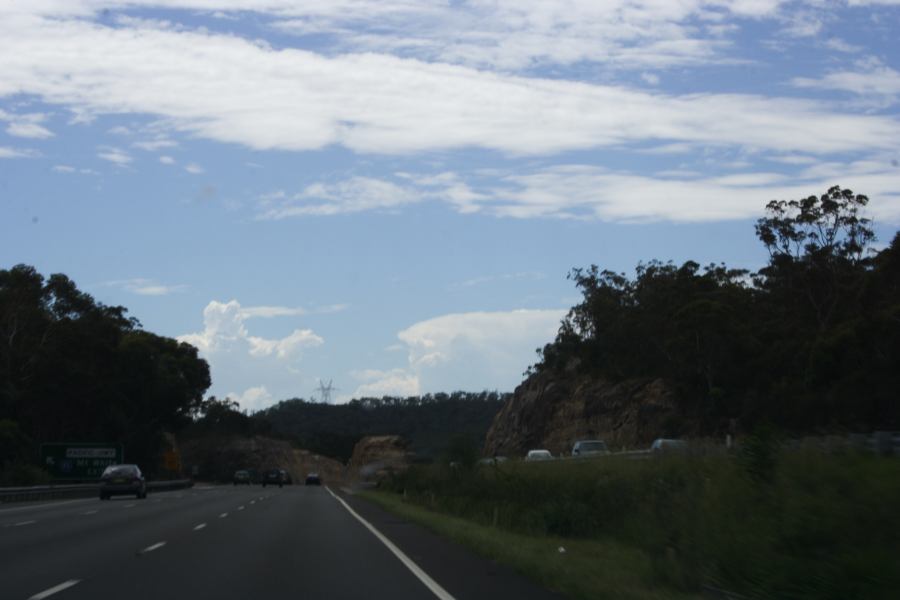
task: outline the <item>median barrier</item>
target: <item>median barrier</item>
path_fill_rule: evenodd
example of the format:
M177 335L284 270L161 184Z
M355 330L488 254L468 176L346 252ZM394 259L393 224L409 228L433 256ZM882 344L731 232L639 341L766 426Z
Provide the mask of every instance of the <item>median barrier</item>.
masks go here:
M50 499L82 498L97 496L99 483L84 483L82 484L56 484L22 487L0 487L0 504ZM193 486L193 480L174 480L170 481L147 481L147 491L162 491L188 488Z

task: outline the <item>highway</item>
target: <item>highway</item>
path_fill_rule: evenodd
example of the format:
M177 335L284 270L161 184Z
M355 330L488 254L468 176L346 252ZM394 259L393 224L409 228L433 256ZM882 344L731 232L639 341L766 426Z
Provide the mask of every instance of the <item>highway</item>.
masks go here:
M364 501L323 486L250 487L200 486L190 489L150 494L145 501L121 496L108 501L81 499L0 508L0 596L1 600L152 599L249 599L258 598L351 599L362 598L476 600L514 597L521 600L548 600L559 596L543 590L504 567L498 566Z

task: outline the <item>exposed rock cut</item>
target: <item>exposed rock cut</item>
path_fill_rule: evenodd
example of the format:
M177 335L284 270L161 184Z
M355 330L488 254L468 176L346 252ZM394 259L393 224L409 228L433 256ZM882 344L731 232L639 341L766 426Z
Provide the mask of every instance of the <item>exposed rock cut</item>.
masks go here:
M355 445L350 462L350 470L358 478L364 480L378 480L394 472L405 470L411 462L414 455L408 449L408 441L400 436L392 435L384 436L368 436L363 438Z
M556 455L569 452L574 441L581 439L603 439L611 449L632 448L646 448L657 437L686 437L694 435L695 431L683 429L691 422L682 417L675 392L662 379L633 379L615 383L582 375L540 373L531 376L516 389L514 394L496 416L486 437L484 455L523 456L529 449L546 448Z

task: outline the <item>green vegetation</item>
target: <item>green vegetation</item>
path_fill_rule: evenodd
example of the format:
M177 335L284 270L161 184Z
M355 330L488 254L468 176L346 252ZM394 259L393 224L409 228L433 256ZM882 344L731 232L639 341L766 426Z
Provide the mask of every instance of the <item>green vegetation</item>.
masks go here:
M164 431L176 429L189 422L201 405L203 394L210 384L209 367L192 346L142 330L135 319L126 317L126 308L99 304L65 276L57 273L45 280L33 267L21 265L0 272L0 451L0 479L4 483L34 483L44 477L35 466L41 442L110 442L123 444L127 460L139 462L152 475Z
M869 199L835 186L825 194L796 201L770 201L766 217L757 221L756 233L771 255L768 265L754 274L720 265L701 266L691 260L681 266L655 261L637 266L635 278L596 267L573 270L570 275L583 294L583 301L571 309L555 341L542 348L534 371L562 372L569 368L617 381L633 377L662 377L678 389L685 416L708 435L735 428L746 432L766 423L791 431L900 429L900 404L895 397L900 385L900 233L888 248L876 253L867 250L874 237L870 222L859 215Z
M684 594L653 583L654 579L652 559L644 551L610 540L603 541L552 537L538 537L514 533L491 526L437 512L412 504L393 494L376 491L366 491L362 496L399 515L469 547L484 556L510 566L549 589L560 592L570 597L597 600L636 600L696 598L694 594Z
M465 440L471 445L480 447L494 417L510 395L484 391L479 393L455 392L404 398L387 397L357 399L343 405L332 405L295 399L281 402L272 407L253 415L254 420L261 421L258 427L295 442L301 447L344 461L348 460L357 441L367 435L400 435L410 441L410 449L421 459L430 460L438 457L444 449Z
M642 460L609 457L597 460L538 463L512 462L472 469L450 468L445 465L417 466L387 482L379 495L384 503L527 573L534 573L538 580L580 598L646 597L696 593L707 585L755 598L820 599L836 600L894 598L900 583L900 461L852 453L830 455L815 451L781 451L771 439L761 438L740 453ZM556 546L575 549L574 566L564 557L549 558ZM455 518L451 522L427 515L422 508ZM592 568L597 572L591 583L583 581Z

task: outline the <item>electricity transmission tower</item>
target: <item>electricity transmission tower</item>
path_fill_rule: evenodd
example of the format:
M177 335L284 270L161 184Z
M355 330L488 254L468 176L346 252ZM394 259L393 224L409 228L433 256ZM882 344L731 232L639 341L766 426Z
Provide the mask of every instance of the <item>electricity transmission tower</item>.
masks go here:
M329 404L331 403L331 398L332 392L338 389L333 386L333 380L330 379L326 385L321 379L319 382L318 390L319 394L319 400L324 403Z

